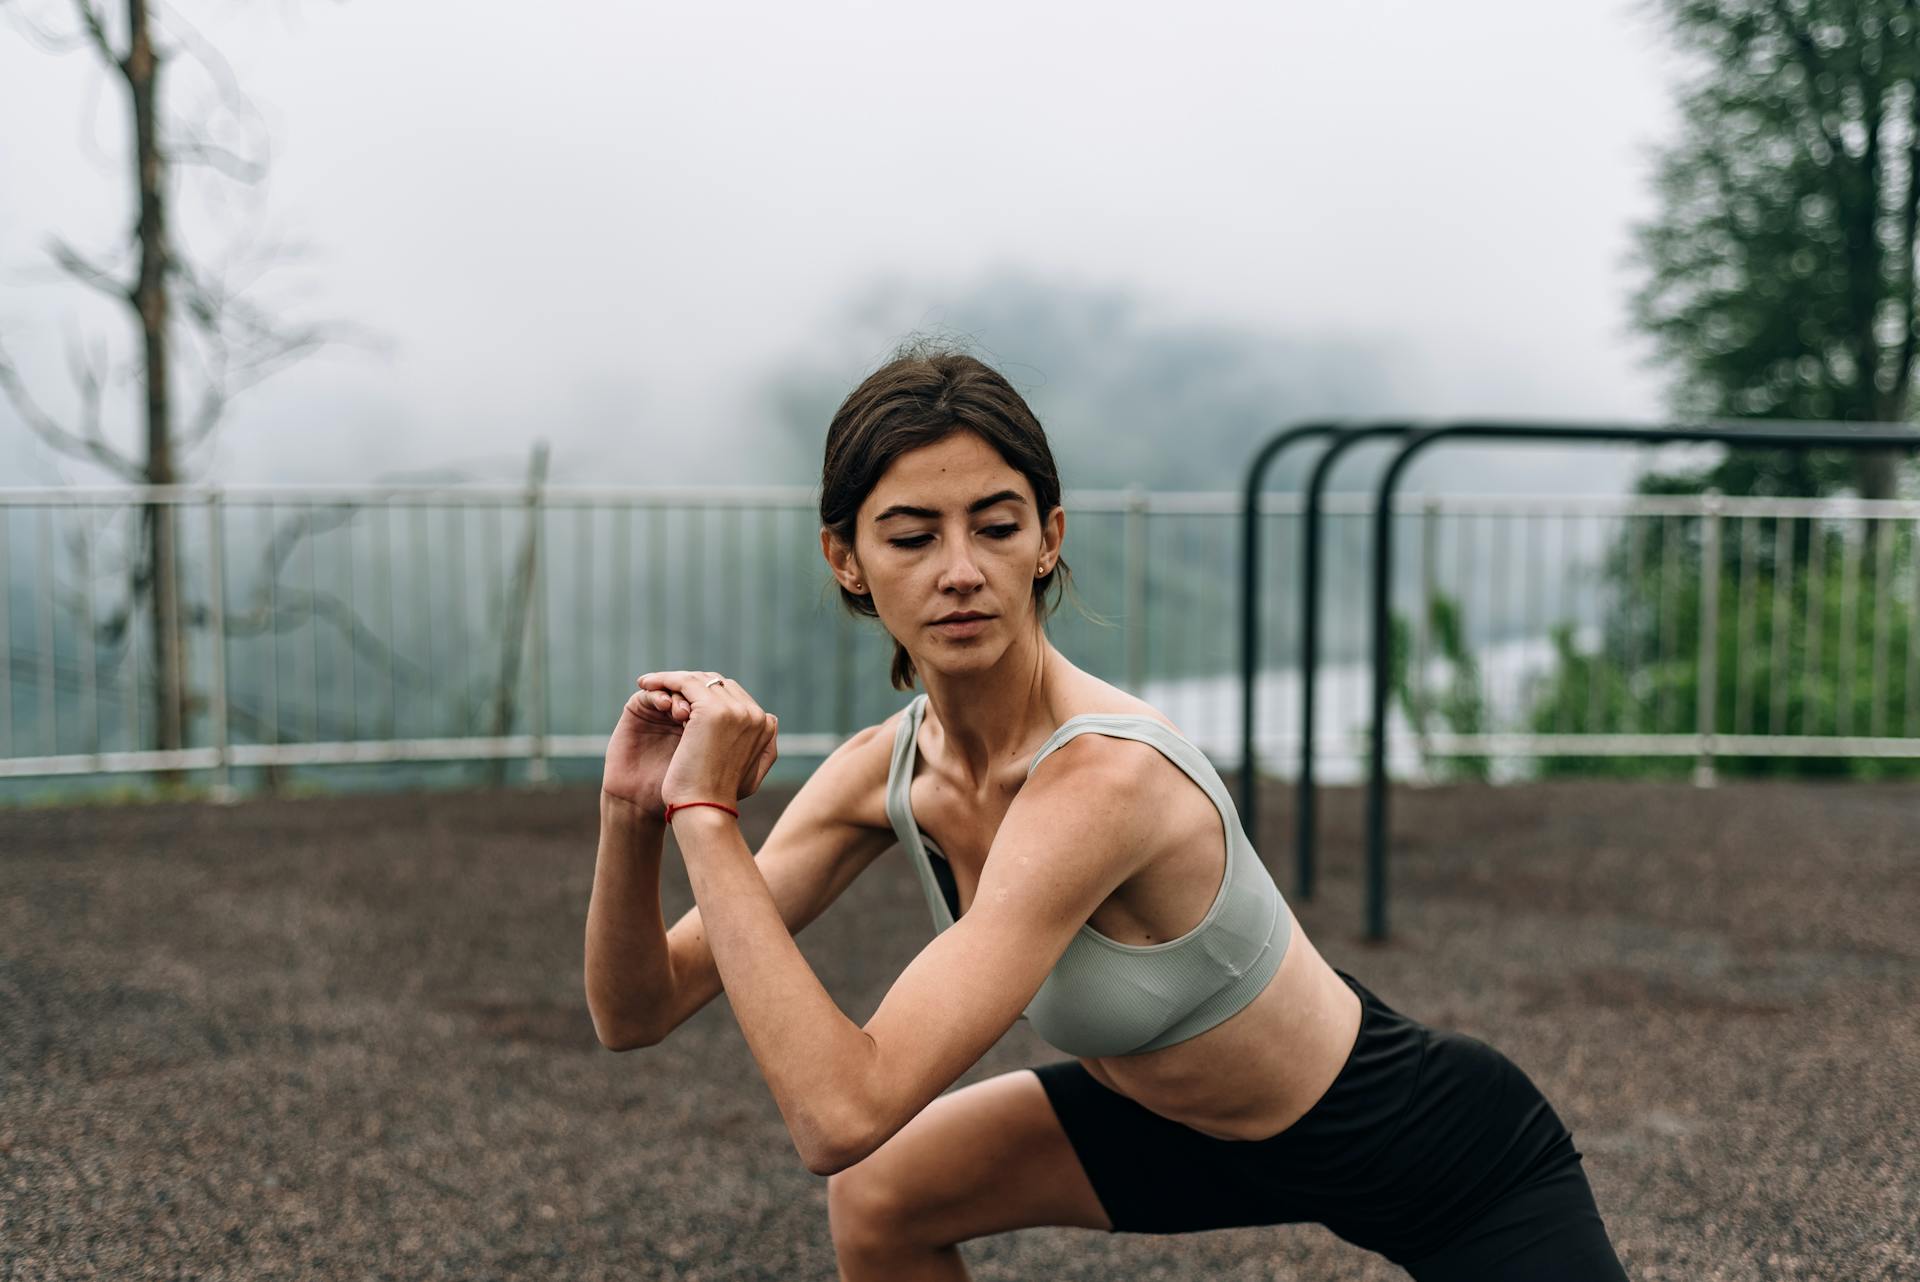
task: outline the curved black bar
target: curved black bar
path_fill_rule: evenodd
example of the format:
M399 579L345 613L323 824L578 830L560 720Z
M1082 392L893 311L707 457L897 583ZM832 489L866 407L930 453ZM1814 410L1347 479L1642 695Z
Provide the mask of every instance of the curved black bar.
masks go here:
M1341 430L1338 420L1304 422L1279 431L1260 448L1249 465L1244 485L1240 609L1242 706L1242 761L1239 783L1238 817L1251 840L1258 841L1257 796L1257 764L1255 750L1255 690L1260 639L1258 596L1260 547L1259 526L1259 497L1265 473L1279 455L1296 442Z
M1787 422L1774 426L1737 422L1671 427L1620 426L1597 424L1452 423L1414 432L1398 450L1380 480L1374 515L1372 598L1372 708L1367 815L1367 938L1378 942L1387 938L1386 895L1387 798L1386 743L1388 700L1388 638L1390 629L1391 529L1392 502L1402 476L1414 456L1433 443L1448 438L1507 440L1632 442L1662 444L1684 441L1744 446L1862 450L1888 448L1920 453L1920 433L1899 424Z
M1348 427L1321 453L1309 478L1302 518L1300 696L1302 701L1299 764L1296 785L1296 896L1304 901L1313 898L1317 868L1317 792L1314 778L1319 606L1323 503L1326 486L1336 463L1351 447L1370 439L1403 434L1414 429L1413 424L1384 422Z

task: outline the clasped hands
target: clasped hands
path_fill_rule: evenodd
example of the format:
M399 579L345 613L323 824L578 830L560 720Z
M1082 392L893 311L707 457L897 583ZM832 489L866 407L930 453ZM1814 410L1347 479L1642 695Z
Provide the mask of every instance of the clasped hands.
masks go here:
M755 792L777 758L777 716L765 711L738 682L711 671L681 670L647 673L636 680L637 691L627 701L608 747L603 793L636 806L653 818L663 818L667 807L699 801L732 804ZM722 812L703 807L691 813L712 815Z

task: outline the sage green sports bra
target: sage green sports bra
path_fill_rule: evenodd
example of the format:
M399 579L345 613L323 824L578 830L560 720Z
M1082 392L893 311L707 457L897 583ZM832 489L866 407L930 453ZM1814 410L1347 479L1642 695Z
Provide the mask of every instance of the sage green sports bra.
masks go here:
M1169 758L1206 792L1219 811L1227 838L1226 868L1217 896L1199 925L1175 940L1149 945L1120 944L1083 924L1028 1006L1024 1016L1043 1039L1069 1055L1090 1058L1144 1053L1187 1040L1226 1020L1254 1000L1277 969L1290 942L1291 920L1276 886L1240 825L1230 797L1216 770L1195 745L1162 722L1141 714L1093 714L1071 717L1046 740L1028 765L1028 776L1048 754L1077 735L1090 732L1149 743ZM937 932L951 926L961 911L949 861L916 824L909 805L918 730L928 702L924 692L909 704L900 721L890 763L886 800L889 818L918 875Z

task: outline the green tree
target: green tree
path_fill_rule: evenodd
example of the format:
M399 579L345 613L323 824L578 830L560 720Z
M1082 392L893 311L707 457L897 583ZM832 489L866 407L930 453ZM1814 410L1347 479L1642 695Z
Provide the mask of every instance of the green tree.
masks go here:
M1885 523L1795 520L1784 533L1807 539L1811 560L1780 561L1770 554L1783 533L1770 517L1724 518L1713 644L1712 729L1718 734L1899 737L1920 734L1920 642L1913 596L1920 587L1912 530ZM1644 564L1657 565L1668 553L1684 572L1679 591L1665 577L1628 575L1617 550L1607 572L1622 590L1598 652L1577 649L1570 624L1553 628L1556 665L1529 708L1528 723L1535 733L1692 733L1700 725L1702 612L1700 585L1702 520L1691 517L1648 525ZM1910 778L1920 773L1920 760L1896 758L1813 756L1742 758L1718 754L1715 765L1725 774ZM1680 775L1692 767L1689 757L1563 756L1541 760L1540 774Z
M1681 92L1681 134L1659 159L1656 216L1636 230L1643 280L1633 299L1634 316L1673 375L1672 406L1681 417L1906 422L1911 416L1916 346L1916 235L1920 230L1920 7L1911 0L1658 0L1665 25L1696 68ZM1913 653L1914 549L1907 533L1884 542L1863 528L1847 535L1832 521L1749 518L1723 523L1716 565L1708 565L1701 519L1640 523L1646 556L1630 557L1625 533L1610 553L1606 572L1618 603L1599 653L1581 653L1569 627L1555 630L1556 666L1529 711L1536 730L1688 732L1698 722L1701 688L1702 581L1713 578L1720 604L1712 638L1714 730L1723 733L1913 733L1916 693L1910 668L1888 658ZM1851 489L1867 499L1895 497L1905 464L1898 454L1746 450L1697 471L1644 476L1641 493L1806 496ZM1741 772L1909 774L1912 765L1812 757L1724 763ZM1660 772L1685 764L1651 758L1561 758L1543 762L1544 772ZM1850 603L1840 578L1825 568L1844 563L1850 546L1857 556L1852 580L1877 601L1870 618ZM1667 567L1658 581L1644 576L1649 564Z
M1915 233L1920 224L1920 8L1910 0L1659 0L1665 24L1697 69L1681 93L1682 134L1659 160L1657 216L1638 229L1638 260L1647 275L1634 300L1634 314L1675 376L1673 403L1682 416L1904 421L1910 416L1916 345ZM1901 463L1887 454L1835 456L1750 451L1732 455L1699 481L1733 494L1813 494L1850 486L1867 498L1894 496Z

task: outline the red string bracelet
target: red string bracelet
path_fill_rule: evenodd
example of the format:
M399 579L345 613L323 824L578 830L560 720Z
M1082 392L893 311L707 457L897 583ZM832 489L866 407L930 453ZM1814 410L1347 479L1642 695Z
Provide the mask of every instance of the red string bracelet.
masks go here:
M695 801L685 803L669 804L666 808L664 822L670 823L675 811L698 806L710 806L724 810L737 819L739 815L738 810L723 803L711 801Z

